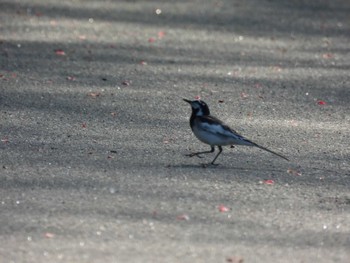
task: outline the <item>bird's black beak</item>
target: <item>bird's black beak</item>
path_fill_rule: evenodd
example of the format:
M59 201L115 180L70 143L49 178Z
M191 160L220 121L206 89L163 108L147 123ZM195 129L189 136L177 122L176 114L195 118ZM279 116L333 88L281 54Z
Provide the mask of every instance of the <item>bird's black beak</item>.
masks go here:
M191 101L186 99L183 99L184 101L190 104L191 104Z

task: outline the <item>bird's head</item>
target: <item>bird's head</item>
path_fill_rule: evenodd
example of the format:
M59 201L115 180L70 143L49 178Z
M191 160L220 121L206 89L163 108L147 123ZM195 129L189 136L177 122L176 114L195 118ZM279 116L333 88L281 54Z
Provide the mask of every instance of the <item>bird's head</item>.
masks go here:
M198 99L199 100L193 100L193 101L185 99L182 99L185 101L190 104L192 109L192 113L197 116L206 116L210 115L210 113L208 105L203 101Z

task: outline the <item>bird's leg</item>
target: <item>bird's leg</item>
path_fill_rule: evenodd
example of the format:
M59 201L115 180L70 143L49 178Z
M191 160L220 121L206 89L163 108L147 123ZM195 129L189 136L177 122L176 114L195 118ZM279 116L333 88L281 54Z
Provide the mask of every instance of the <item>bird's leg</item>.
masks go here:
M215 157L211 163L211 165L218 165L213 163L215 162L215 161L221 153L223 149L222 148L221 146L218 146L219 152L218 153Z
M203 157L199 155L202 154L213 153L215 150L214 146L211 146L211 150L209 151L199 152L188 154L185 155L191 157L196 156L200 158L204 158Z

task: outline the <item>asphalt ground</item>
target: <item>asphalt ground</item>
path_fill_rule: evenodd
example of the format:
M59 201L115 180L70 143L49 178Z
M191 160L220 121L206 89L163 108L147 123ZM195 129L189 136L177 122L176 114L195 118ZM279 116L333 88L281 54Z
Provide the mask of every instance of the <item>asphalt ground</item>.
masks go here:
M349 162L350 98L350 1L259 0L235 1L108 1L0 0L0 7L0 161L0 262L279 262L350 262L350 166ZM255 142L288 156L291 161L287 162L261 150L247 147L225 148L216 167L202 165L212 160L212 155L202 159L185 157L190 152L210 149L193 137L188 122L191 110L181 98L194 99L197 95L209 104L212 113Z

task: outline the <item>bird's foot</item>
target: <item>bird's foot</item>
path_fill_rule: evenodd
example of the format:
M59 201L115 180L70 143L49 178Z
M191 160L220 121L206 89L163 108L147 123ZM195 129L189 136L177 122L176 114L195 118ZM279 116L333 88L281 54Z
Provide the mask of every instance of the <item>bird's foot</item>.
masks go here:
M191 154L186 154L186 156L190 157L197 156L199 158L204 158L198 154L200 153L189 153Z

